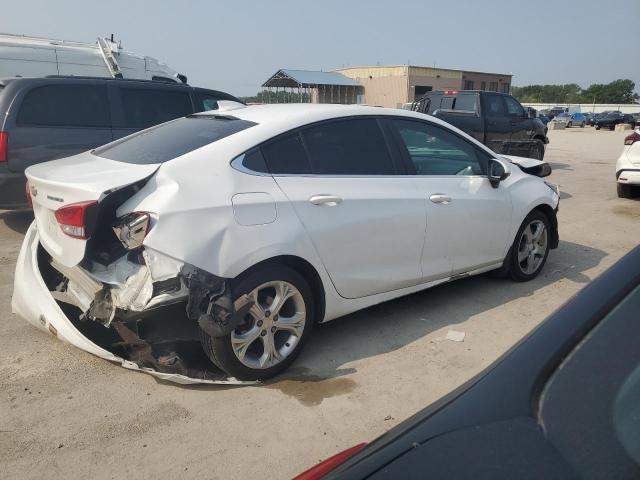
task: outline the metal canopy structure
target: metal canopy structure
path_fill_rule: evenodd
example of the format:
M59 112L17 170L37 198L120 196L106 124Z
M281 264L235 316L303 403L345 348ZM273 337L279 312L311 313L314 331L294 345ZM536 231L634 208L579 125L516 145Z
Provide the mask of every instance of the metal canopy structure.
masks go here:
M363 87L354 80L336 72L308 71L302 70L280 69L263 84L262 99L263 103L331 103L346 104L357 103L358 95L363 92Z

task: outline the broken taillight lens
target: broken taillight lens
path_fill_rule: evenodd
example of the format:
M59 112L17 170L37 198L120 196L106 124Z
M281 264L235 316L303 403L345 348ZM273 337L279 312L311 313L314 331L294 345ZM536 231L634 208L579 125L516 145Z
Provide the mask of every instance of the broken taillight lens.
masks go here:
M361 443L337 454L323 461L306 471L295 477L293 480L319 480L333 470L366 447L368 443Z
M142 246L144 240L150 228L150 215L145 212L133 212L119 218L112 227L117 237L127 249L131 250Z
M79 239L88 239L91 233L88 224L89 217L94 217L97 205L97 201L87 201L85 202L80 202L68 205L55 211L55 217L63 232L68 236Z

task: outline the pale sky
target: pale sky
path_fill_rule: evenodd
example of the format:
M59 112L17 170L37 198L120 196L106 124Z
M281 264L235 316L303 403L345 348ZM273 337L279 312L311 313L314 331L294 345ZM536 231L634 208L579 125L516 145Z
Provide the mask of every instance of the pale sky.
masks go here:
M173 1L2 0L0 7L0 32L94 42L97 37L115 34L126 50L158 58L187 76L191 85L220 89L236 95L256 94L263 82L280 68L329 70L345 66L387 64L406 64L507 73L514 73L514 85L520 86L537 83L576 83L585 88L593 83L606 83L619 78L632 78L640 92L640 56L638 52L640 0L597 1L593 0L456 0L452 2L421 0L355 0L291 1L287 0Z

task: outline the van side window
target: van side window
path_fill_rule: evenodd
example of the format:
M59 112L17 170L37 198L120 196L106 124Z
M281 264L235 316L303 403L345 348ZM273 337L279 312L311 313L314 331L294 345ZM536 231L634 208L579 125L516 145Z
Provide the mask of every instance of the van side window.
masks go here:
M72 127L111 127L110 111L106 87L102 85L52 85L35 88L27 93L22 102L17 117L17 123L23 125Z
M236 100L223 95L218 95L211 93L197 92L195 96L196 100L196 112L205 111L216 110L219 108L218 101L221 100Z
M143 88L134 88L120 87L123 106L125 128L134 128L139 129L148 127L191 114L193 110L189 93L185 91Z

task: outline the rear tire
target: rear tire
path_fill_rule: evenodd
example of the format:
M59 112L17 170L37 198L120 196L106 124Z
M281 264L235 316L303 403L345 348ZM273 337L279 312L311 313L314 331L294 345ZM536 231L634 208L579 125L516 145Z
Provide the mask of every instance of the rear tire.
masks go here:
M240 380L263 380L274 376L286 369L299 354L311 333L315 319L314 300L311 289L303 277L294 270L278 264L263 267L241 278L232 288L233 301L246 294L256 302L241 324L229 334L222 337L213 337L200 329L201 346L212 362L228 374Z
M595 128L595 130L599 130L602 128L600 126L596 125Z
M538 210L534 210L527 216L518 230L513 244L510 250L511 254L509 260L509 265L508 274L514 281L523 282L529 281L535 278L540 272L546 262L549 253L551 236L549 220L545 214Z
M634 197L634 193L632 185L628 185L617 183L617 194L619 198L626 198L624 199L632 198Z

